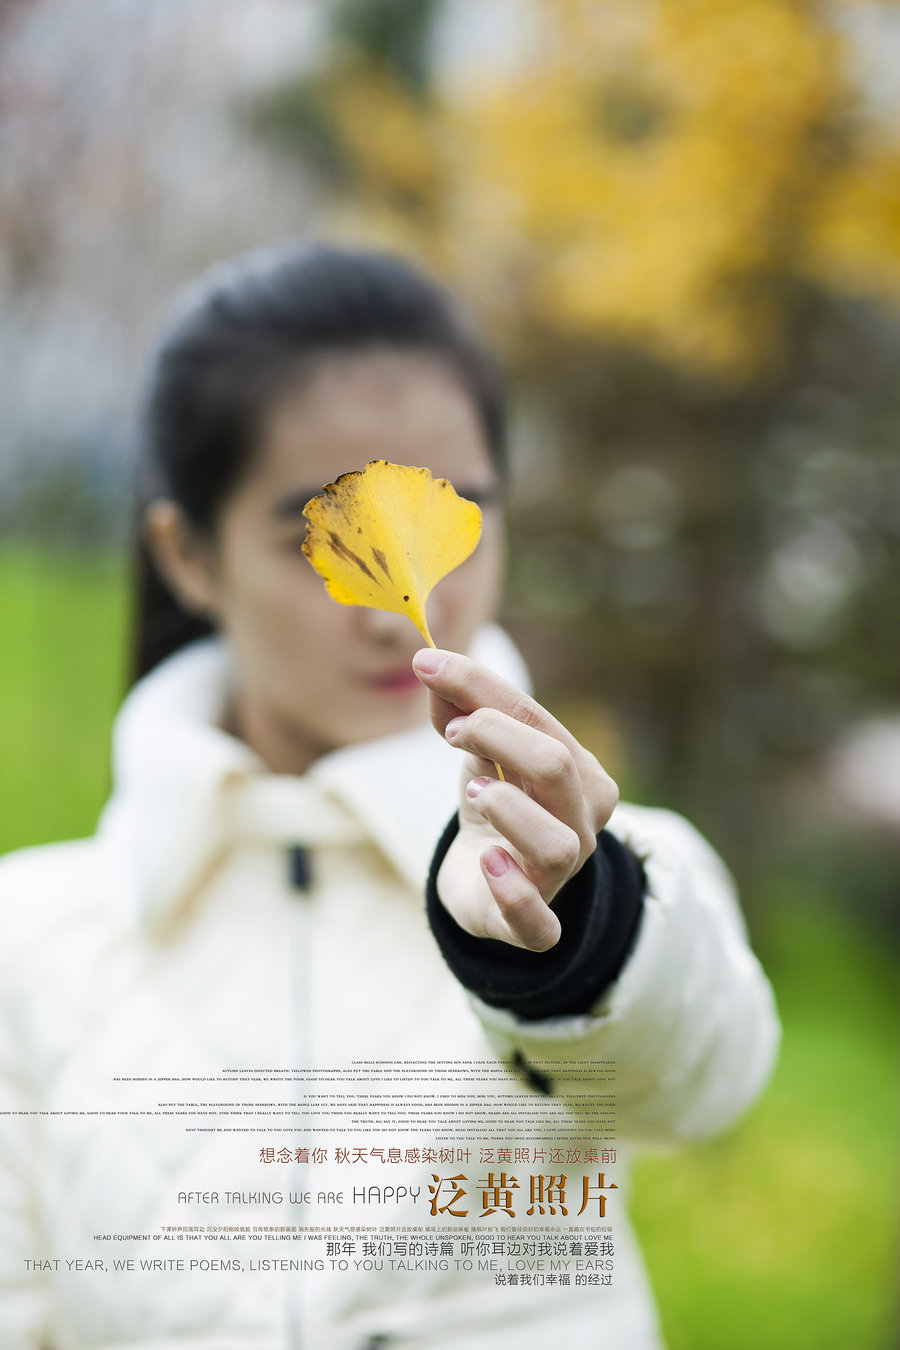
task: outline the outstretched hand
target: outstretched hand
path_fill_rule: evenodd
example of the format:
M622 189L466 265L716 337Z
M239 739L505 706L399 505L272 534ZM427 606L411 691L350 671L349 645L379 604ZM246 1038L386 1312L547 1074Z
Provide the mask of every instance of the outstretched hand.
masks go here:
M429 713L434 727L453 746L466 752L459 813L460 827L436 878L439 898L457 923L472 936L493 938L534 951L548 950L560 939L560 924L550 905L560 888L581 868L596 848L596 835L607 822L618 800L618 788L596 760L541 704L487 668L455 653L425 648L415 655L412 668L429 693ZM501 764L506 782L497 779L494 763Z

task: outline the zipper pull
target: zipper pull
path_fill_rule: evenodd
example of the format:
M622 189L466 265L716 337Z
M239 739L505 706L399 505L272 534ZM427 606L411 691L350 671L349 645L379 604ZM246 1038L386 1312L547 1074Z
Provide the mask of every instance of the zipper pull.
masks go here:
M289 876L291 887L306 893L312 885L312 872L309 851L301 846L292 846L289 850Z

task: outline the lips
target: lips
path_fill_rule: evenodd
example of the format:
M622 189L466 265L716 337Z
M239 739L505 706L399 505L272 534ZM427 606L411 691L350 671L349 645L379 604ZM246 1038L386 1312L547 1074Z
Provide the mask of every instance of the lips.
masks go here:
M421 690L422 686L418 679L409 666L405 666L367 676L365 681L369 687L379 691L391 693L406 693Z

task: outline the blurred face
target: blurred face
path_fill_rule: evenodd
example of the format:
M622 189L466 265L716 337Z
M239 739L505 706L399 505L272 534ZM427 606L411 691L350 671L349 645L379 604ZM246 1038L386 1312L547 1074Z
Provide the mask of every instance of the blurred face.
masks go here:
M368 353L327 356L312 376L280 398L270 410L252 466L223 509L209 563L213 610L235 653L240 683L230 718L231 728L251 745L275 771L303 772L315 758L333 748L414 727L427 718L425 693L410 669L411 657L424 643L406 617L334 602L301 550L306 527L301 507L327 483L375 458L429 468L434 476L448 478L462 495L495 497L498 483L471 400L450 369L435 357L380 348ZM438 646L466 653L477 627L494 616L499 599L503 554L503 529L498 504L483 505L483 534L474 554L436 586L427 605L429 627Z

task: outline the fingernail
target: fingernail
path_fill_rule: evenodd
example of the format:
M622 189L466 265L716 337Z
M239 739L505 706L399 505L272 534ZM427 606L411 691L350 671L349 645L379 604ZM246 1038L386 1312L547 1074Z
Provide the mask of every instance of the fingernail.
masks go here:
M492 848L486 852L482 860L484 868L491 876L498 877L504 874L510 867L511 861L506 853L501 848Z
M466 787L466 794L468 798L473 799L477 797L483 789L491 780L487 777L479 777L469 781Z
M449 721L445 729L445 738L451 740L455 738L462 728L466 720L466 716L457 716Z
M425 648L417 652L413 658L413 666L415 670L426 675L435 675L439 673L445 663L446 657L444 653L430 648Z

